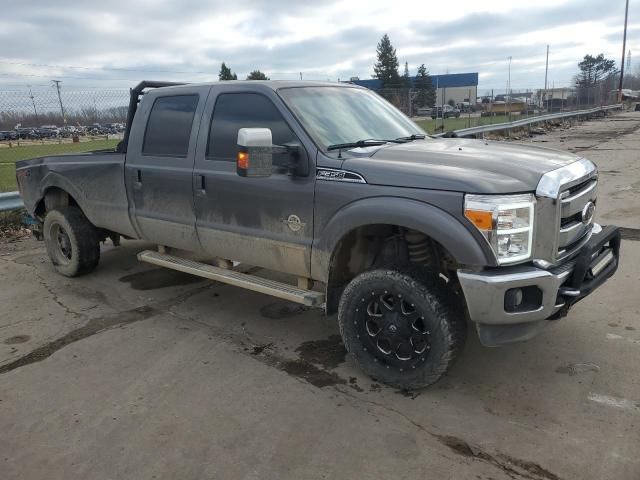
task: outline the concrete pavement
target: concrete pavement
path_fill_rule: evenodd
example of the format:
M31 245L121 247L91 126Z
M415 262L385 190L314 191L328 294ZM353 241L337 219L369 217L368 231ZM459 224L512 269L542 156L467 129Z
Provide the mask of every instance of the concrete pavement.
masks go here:
M622 268L612 280L532 341L495 349L481 347L472 331L460 360L445 379L422 392L399 392L372 381L355 369L340 343L335 319L262 295L137 263L135 254L149 245L126 241L121 248L103 247L101 265L93 274L74 280L55 275L41 243L25 240L0 244L0 479L317 479L324 478L543 479L637 479L640 475L640 297L640 243L633 239L640 227L640 114L626 113L531 139L557 148L570 149L596 161L601 169L598 221L626 226Z

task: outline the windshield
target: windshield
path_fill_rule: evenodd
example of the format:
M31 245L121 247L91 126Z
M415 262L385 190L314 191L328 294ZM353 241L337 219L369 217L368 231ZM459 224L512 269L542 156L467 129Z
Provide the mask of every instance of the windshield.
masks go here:
M425 135L425 132L389 103L371 91L359 88L339 87L300 87L280 89L279 93L313 139L325 151L331 145L356 142L365 139L393 139L415 135Z

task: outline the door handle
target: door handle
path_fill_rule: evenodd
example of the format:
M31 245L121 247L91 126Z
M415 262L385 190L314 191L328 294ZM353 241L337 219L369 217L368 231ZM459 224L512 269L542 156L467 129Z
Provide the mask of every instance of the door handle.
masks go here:
M137 169L136 172L136 180L134 183L134 188L138 188L138 189L142 187L142 173L140 169Z
M201 195L205 195L206 193L206 179L205 175L198 175L198 187Z

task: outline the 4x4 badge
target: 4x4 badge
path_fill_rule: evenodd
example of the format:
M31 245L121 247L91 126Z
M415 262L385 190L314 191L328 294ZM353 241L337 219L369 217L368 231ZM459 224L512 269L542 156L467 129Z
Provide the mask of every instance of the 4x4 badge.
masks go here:
M293 231L296 232L302 229L306 224L300 221L302 220L296 215L291 215L287 216L289 217L285 220L281 220Z

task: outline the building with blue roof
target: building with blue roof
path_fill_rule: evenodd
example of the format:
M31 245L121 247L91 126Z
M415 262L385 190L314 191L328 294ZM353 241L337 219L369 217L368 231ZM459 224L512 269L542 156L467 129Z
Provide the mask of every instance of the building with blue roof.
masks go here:
M464 102L476 103L478 82L479 76L477 72L472 73L462 73L435 75L431 75L431 79L437 93L436 105L446 104L451 98L457 104ZM382 82L377 79L368 79L364 80L356 79L351 79L352 83L377 91L382 90ZM411 87L414 84L416 77L409 77Z

